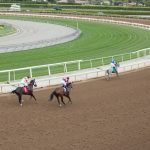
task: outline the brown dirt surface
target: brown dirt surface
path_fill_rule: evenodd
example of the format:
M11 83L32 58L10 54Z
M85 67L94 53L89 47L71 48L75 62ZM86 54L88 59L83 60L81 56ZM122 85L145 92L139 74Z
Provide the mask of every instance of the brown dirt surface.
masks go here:
M94 18L103 19L107 19L119 21L123 21L133 23L137 23L141 24L150 25L150 19L144 18L146 19L140 18L136 19L138 18L128 17L115 17L103 16L99 16Z
M37 103L28 96L23 96L24 102L22 108L19 104L16 95L11 94L0 96L0 150L150 150L150 69L148 68L139 71L121 75L119 79L115 77L108 81L103 78L94 79L88 82L74 83L71 93L73 104L69 103L60 108L55 97L52 102L48 101L49 94L54 90L54 87L33 91L37 99ZM65 97L65 102L69 101Z

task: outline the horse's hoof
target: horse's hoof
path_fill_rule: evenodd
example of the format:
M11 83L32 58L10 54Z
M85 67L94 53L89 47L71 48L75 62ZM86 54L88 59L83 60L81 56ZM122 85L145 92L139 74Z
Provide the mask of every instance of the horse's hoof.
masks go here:
M24 105L20 104L21 107Z

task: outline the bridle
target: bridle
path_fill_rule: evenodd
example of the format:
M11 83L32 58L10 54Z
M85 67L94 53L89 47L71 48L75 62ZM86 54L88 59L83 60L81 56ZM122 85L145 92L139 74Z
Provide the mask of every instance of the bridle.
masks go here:
M35 81L35 79L34 79L30 81L29 85L31 85L32 87L32 85L36 87L37 85Z
M67 86L68 89L70 90L72 87L73 89L72 84L70 81Z

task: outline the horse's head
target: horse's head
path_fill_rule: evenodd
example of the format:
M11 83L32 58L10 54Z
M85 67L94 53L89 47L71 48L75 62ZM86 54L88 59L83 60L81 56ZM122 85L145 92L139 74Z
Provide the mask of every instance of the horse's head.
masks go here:
M69 89L73 88L72 83L73 82L69 82L67 85L68 90Z
M120 65L119 62L116 62L115 65L117 67L121 66Z
M29 85L37 87L37 85L35 81L35 79L32 79L29 84Z

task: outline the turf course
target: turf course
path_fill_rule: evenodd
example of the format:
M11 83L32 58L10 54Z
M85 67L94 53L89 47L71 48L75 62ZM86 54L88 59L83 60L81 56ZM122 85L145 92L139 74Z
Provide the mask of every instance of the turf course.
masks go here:
M15 33L16 31L16 29L10 25L6 24L0 24L0 37L4 36Z
M79 38L73 41L58 45L49 47L30 50L28 51L16 52L0 54L0 70L10 69L17 68L32 66L46 64L61 62L73 60L83 59L100 58L98 57L108 56L112 55L125 53L134 51L149 47L150 47L150 31L146 30L127 26L112 24L100 23L84 21L78 21L79 27L82 32ZM20 19L38 21L51 23L55 23L64 25L68 25L76 27L77 21L75 20L68 20L47 18L33 17L7 17L1 16L1 18L5 18Z

